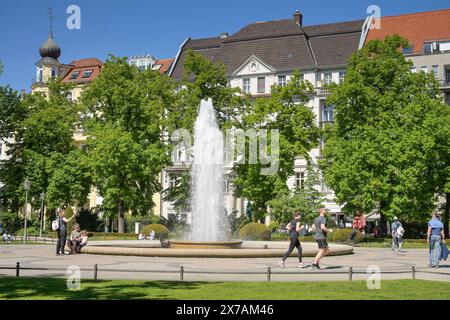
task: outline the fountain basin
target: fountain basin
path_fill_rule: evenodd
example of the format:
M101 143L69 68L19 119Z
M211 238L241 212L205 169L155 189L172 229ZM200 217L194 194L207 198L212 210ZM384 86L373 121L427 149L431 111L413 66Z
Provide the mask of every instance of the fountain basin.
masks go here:
M190 241L183 241L175 240L171 242L171 247L177 249L238 249L242 247L242 241L222 241L212 242Z

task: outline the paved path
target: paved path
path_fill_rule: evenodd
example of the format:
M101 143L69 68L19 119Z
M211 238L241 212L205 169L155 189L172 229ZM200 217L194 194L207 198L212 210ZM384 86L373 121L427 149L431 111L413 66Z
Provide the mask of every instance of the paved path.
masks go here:
M56 256L54 246L42 245L0 245L0 267L15 267L16 262L20 262L21 267L36 267L50 268L59 270L21 270L21 276L64 276L69 266L77 266L81 268L82 278L93 279L93 265L98 264L98 279L136 279L159 280L180 280L180 264L185 267L184 281L267 281L266 267L270 266L272 271L271 281L310 281L349 280L349 266L356 272L353 276L354 280L367 279L367 266L376 265L383 273L381 279L411 279L412 275L411 271L412 265L416 266L416 279L422 279L450 281L450 264L444 265L438 269L431 269L427 267L427 249L407 249L400 253L394 253L389 249L361 248L355 248L355 253L351 255L327 257L322 262L323 270L313 272L310 268L298 269L296 258L291 257L287 260L287 269L281 269L276 263L280 260L276 258L184 258L84 255ZM0 276L15 276L15 270L0 270ZM305 262L310 264L313 258L305 258ZM118 269L122 272L112 272L107 269ZM146 273L141 271L155 270L155 273ZM403 274L397 271L410 271ZM163 273L167 271L172 271L177 273ZM211 271L215 274L204 274ZM259 274L248 274L255 271ZM328 274L334 271L338 274Z

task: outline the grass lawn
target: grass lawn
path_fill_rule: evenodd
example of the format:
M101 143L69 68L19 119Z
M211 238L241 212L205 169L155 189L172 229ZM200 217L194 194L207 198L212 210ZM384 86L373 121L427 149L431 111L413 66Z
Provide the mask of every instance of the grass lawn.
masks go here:
M450 283L419 280L406 280L382 281L380 290L368 290L365 281L341 282L227 282L185 282L121 280L107 281L99 281L85 280L81 282L81 289L77 291L67 290L66 279L60 278L11 278L7 277L0 280L0 299L33 299L46 300L69 299L150 299L213 300L238 300L269 299L278 300L299 299L303 300L312 299L407 299L439 299L450 300Z

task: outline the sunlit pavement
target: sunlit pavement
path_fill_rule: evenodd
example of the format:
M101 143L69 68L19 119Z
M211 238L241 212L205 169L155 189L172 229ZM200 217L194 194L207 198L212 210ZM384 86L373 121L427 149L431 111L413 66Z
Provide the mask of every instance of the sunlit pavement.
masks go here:
M428 268L428 249L406 249L401 252L393 252L389 249L371 248L355 248L355 253L350 255L329 257L325 257L321 263L322 270L313 271L310 267L299 269L297 257L290 257L286 262L286 268L282 269L278 264L280 259L276 258L182 258L88 255L83 254L79 255L55 256L55 246L47 245L1 245L0 250L0 267L6 267L15 268L18 261L21 268L45 268L58 270L20 270L20 276L65 276L69 266L78 266L81 270L81 278L94 279L94 264L98 265L98 279L134 279L157 280L180 280L180 266L184 266L183 281L268 281L268 267L270 267L270 281L320 281L349 280L349 266L353 269L352 280L366 280L370 275L368 271L379 268L382 280L395 279L409 279L413 277L412 267L414 266L416 279L450 281L450 263L446 262L439 268ZM17 271L13 269L7 270L0 269L0 276L15 276ZM311 264L312 258L303 259L307 266ZM108 269L120 270L120 272L107 271ZM144 271L155 271L148 274Z

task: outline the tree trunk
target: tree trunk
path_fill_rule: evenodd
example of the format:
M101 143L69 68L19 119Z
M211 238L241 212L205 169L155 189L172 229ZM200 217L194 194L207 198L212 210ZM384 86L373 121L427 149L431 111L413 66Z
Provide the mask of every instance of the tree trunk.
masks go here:
M124 210L122 201L119 201L118 208L118 233L124 233Z
M446 201L445 210L443 218L444 227L445 237L447 240L449 237L449 229L450 211L450 193L446 193Z

